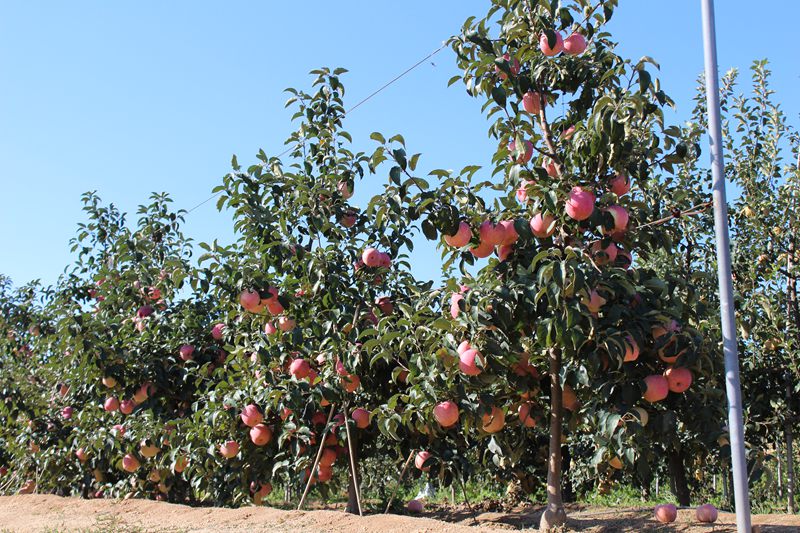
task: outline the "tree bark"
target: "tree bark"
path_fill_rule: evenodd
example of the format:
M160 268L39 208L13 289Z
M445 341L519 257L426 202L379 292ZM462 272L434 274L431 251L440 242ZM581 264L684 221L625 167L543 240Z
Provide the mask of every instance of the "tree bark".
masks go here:
M691 505L691 496L687 481L684 463L683 452L679 452L673 449L669 451L668 458L668 463L671 479L673 483L673 491L680 505L686 507Z
M561 446L562 424L562 390L560 382L561 352L559 348L552 348L549 354L549 371L551 383L551 416L547 484L547 506L540 520L540 531L545 532L562 525L566 522L566 515L563 504L561 489Z
M785 438L786 468L787 483L786 484L787 508L788 513L794 514L795 510L794 494L795 488L794 461L793 436L791 412L792 398L792 383L791 376L787 374L786 387L786 401L789 408L789 413L790 417L786 420L784 428Z
M353 514L359 514L358 500L356 483L355 482L352 471L348 468L349 475L348 478L348 500L345 512ZM351 438L353 454L353 459L355 466L355 476L360 477L359 466L358 439L356 432L350 432Z

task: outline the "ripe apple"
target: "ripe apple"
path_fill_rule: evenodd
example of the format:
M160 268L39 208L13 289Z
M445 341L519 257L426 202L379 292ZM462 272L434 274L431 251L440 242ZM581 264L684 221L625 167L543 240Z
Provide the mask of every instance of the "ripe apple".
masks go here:
M134 410L136 406L136 402L130 399L127 399L120 402L119 410L122 414L126 415L130 415Z
M119 400L115 397L110 397L105 400L104 405L104 411L111 412L119 410Z
M570 36L563 40L563 49L565 53L575 56L582 54L587 49L587 42L584 36L578 33L572 33Z
M587 306L588 310L592 313L598 313L607 300L600 295L595 289L592 289L589 294L588 298L583 297L582 302Z
M532 408L532 404L529 402L524 402L519 405L518 412L518 416L521 423L525 426L529 428L533 428L536 426L536 422L535 418L531 415Z
M610 182L610 188L612 192L618 196L623 196L629 192L631 188L631 180L627 175L622 173L618 173Z
M113 388L117 385L117 381L114 377L108 376L104 376L102 379L102 384L108 388Z
M337 190L342 196L345 200L349 199L352 195L353 191L349 185L346 181L340 181L337 185Z
M533 153L533 144L529 139L523 142L524 147L517 150L516 142L514 141L509 142L508 147L511 159L518 164L527 164L531 160ZM516 153L516 159L514 156Z
M221 340L225 332L226 328L225 324L221 323L216 323L212 328L211 333L213 340Z
M533 91L529 91L524 94L522 100L525 111L533 115L538 115L541 110L541 95Z
M255 425L250 429L249 433L251 441L257 446L263 446L270 442L272 435L272 431L269 427L262 423L260 423Z
M430 470L430 466L424 466L424 463L433 455L428 451L421 451L416 454L415 460L415 464L416 468L422 471L426 472Z
M278 330L273 324L272 322L267 322L264 327L264 330L265 334L270 335L274 335Z
M637 360L640 354L640 350L637 342L632 336L628 335L625 341L625 350L624 361L629 362Z
M333 465L338 457L336 452L333 448L327 447L323 449L319 464L323 466L329 466ZM337 441L335 434L330 433L326 438L326 444L328 439L332 437L335 445Z
M154 308L150 305L146 305L139 307L137 311L137 317L141 319L144 318L148 317L154 313Z
M699 522L704 523L715 523L718 517L718 512L715 506L711 504L703 504L697 508L696 513L696 518Z
M129 473L132 473L138 470L140 466L140 462L136 457L131 454L126 454L122 460L122 466L125 471Z
M83 463L88 459L88 455L84 448L83 449L82 447L77 450L76 450L75 454L78 459L81 463Z
M614 225L612 229L604 229L604 233L609 234L617 232L626 232L629 220L629 216L624 207L617 205L611 205L605 210L612 215Z
M151 458L156 456L161 450L160 448L155 445L150 443L146 440L142 440L140 444L140 451L141 455L147 458Z
M607 264L612 263L616 260L618 252L617 246L612 242L605 247L604 248L601 241L597 241L591 246L590 250L595 263L599 266L603 266Z
M360 378L358 375L350 374L341 378L342 384L347 393L351 393L355 392L360 386Z
M657 520L662 523L671 523L675 521L677 517L677 507L673 504L660 504L655 506L654 513Z
M357 428L362 429L366 429L370 424L370 412L365 409L361 408L356 408L351 413L351 417L355 422Z
M469 349L460 354L459 359L459 368L461 372L469 376L476 376L482 373L482 368L485 364L485 360L481 353L474 349ZM480 367L476 362L476 360L480 362Z
M462 247L468 244L472 236L471 227L465 222L461 220L457 232L453 235L444 235L445 242L450 246L458 248Z
M514 250L514 245L502 245L496 248L496 252L500 262L506 261L512 254Z
M175 461L173 468L176 473L182 473L188 465L188 461L185 456L178 456Z
M503 410L495 406L492 406L490 413L487 413L482 416L482 430L488 433L495 433L500 431L505 426L505 414Z
M575 220L581 221L590 217L594 210L594 205L596 200L595 195L591 192L587 191L577 186L572 188L568 199L565 208L567 215Z
M662 375L650 375L644 378L646 389L643 395L645 400L652 403L660 401L666 398L669 393L669 387L667 379Z
M414 514L421 513L424 509L424 505L422 501L416 499L412 499L407 504L407 508L408 512Z
M664 375L668 383L669 390L676 393L683 393L691 386L693 378L692 372L688 368L682 367L669 367L664 374Z
M516 196L517 200L521 203L528 203L528 195L527 188L535 184L535 181L529 180L525 180L518 188L516 191Z
M554 233L556 228L555 223L555 218L548 214L536 213L530 221L530 227L533 234L538 238L543 239L549 237Z
M505 61L510 63L509 69L512 75L515 76L519 74L520 68L520 64L517 58L512 59L509 53L505 53L502 57ZM495 72L497 73L501 80L506 80L509 76L495 64Z
M189 344L185 344L180 347L179 353L181 360L185 361L189 361L193 360L193 353L195 349L194 345Z
M251 428L263 422L263 416L259 408L254 404L249 404L244 407L240 415L242 420L245 425Z
M613 456L608 462L609 465L613 468L617 470L621 470L623 468L623 464L619 457Z
M381 262L381 252L374 248L370 247L364 250L361 258L364 263L367 267L376 267L380 266Z
M71 419L72 416L74 412L74 408L70 406L67 406L63 408L62 407L61 414L64 419Z
M467 351L468 350L472 349L471 345L470 344L467 340L465 340L461 342L457 348L457 351L459 355Z
M357 220L357 213L353 211L348 211L341 215L340 219L340 223L346 228L351 228L356 224Z
M295 328L296 324L295 320L286 316L281 316L278 320L278 328L283 332L287 332L291 331Z
M470 248L470 252L477 258L485 258L492 254L494 250L494 245L482 241L479 246Z
M479 232L481 243L488 243L492 246L501 245L505 237L504 230L502 226L495 225L492 221L486 220L479 226Z
M310 370L310 364L302 358L297 358L292 361L289 368L289 372L298 380L306 378L309 374Z
M555 31L556 41L554 46L550 47L549 41L546 34L542 33L540 37L539 46L540 49L545 56L551 57L556 55L562 51L564 46L563 38L560 32Z
M450 400L441 402L434 407L433 411L434 417L441 426L445 428L451 427L457 423L459 418L459 410L457 405Z
M239 445L236 441L230 440L219 446L220 454L224 457L229 459L234 457L238 454L239 450Z
M498 222L496 227L501 229L503 233L503 239L500 244L506 246L513 245L518 240L519 236L514 224L514 220L505 220Z
M239 301L241 305L245 310L253 312L261 305L261 300L259 292L248 289L241 292L239 297Z
M381 310L382 315L391 315L394 310L394 306L392 300L389 296L379 296L375 301L376 306Z

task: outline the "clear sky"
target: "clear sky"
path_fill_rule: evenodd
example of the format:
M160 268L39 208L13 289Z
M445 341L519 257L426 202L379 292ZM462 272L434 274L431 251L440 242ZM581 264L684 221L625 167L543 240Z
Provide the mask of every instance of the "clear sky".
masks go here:
M36 0L6 0L0 7L0 269L19 284L35 278L51 284L70 260L68 242L82 216L79 194L92 189L130 213L154 191L169 191L177 206L189 208L204 200L228 169L233 152L244 165L253 162L258 148L277 155L291 129L284 87L309 87L308 71L319 66L343 66L351 71L344 79L351 105L435 49L471 15L483 15L487 1L304 1L300 2L152 0L132 2ZM422 152L421 171L489 163L493 148L476 100L469 98L459 84L447 89L446 82L456 72L452 53L447 49L354 112L346 122L357 149L372 150L369 132L403 133L412 152ZM696 78L703 66L699 0L622 0L611 25L622 55L635 58L648 54L661 63L663 86L679 105L678 118L691 110ZM735 66L746 72L753 59L770 58L774 87L791 122L798 125L800 65L797 54L796 24L800 17L800 2L790 0L756 3L749 0L717 0L720 70ZM230 217L209 202L189 215L185 230L194 240L228 242L232 238ZM438 277L438 252L421 237L413 268L419 277ZM358 189L355 201L364 205L383 176Z

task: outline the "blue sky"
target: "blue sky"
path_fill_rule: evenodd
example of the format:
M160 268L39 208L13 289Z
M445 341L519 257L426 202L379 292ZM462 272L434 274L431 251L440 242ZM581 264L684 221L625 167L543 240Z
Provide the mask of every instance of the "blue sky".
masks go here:
M0 11L0 251L0 271L20 284L36 277L52 284L70 260L68 242L81 216L80 193L91 189L130 213L154 191L168 191L180 207L190 208L206 198L227 171L233 152L243 164L252 162L259 148L276 155L291 129L283 88L309 86L308 71L319 66L343 66L351 71L344 79L352 105L435 49L471 15L483 15L488 2L427 1L271 2L153 1L128 2L43 0L35 2L5 2ZM423 153L419 169L460 168L468 164L487 164L494 149L477 101L467 97L461 86L446 87L447 80L456 73L452 52L445 50L353 113L346 122L357 149L372 149L369 132L403 133L411 151ZM663 86L679 105L677 119L690 111L696 78L703 66L699 0L622 0L611 25L622 55L634 58L647 54L660 61ZM800 2L788 0L759 4L746 0L717 1L720 70L735 66L745 73L753 59L770 58L774 86L792 123L798 124L800 65L796 55L796 21L800 19ZM209 203L188 215L185 232L197 241L232 240L230 216ZM416 275L427 278L438 276L438 253L422 237L414 257ZM360 188L354 200L362 205L377 188L378 177Z

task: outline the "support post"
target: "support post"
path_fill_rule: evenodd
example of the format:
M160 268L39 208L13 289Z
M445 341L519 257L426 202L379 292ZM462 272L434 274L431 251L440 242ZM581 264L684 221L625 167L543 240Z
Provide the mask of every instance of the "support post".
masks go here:
M301 510L310 488L325 445L325 441L333 415L334 409L334 404L331 404L331 406L325 428L321 437L318 451L303 493L300 501L296 510Z
M713 185L712 190L717 251L722 333L728 404L728 423L729 427L737 528L738 533L752 533L748 485L748 471L746 462L741 393L733 295L726 192L720 111L714 4L713 0L701 0L704 46L705 78Z

